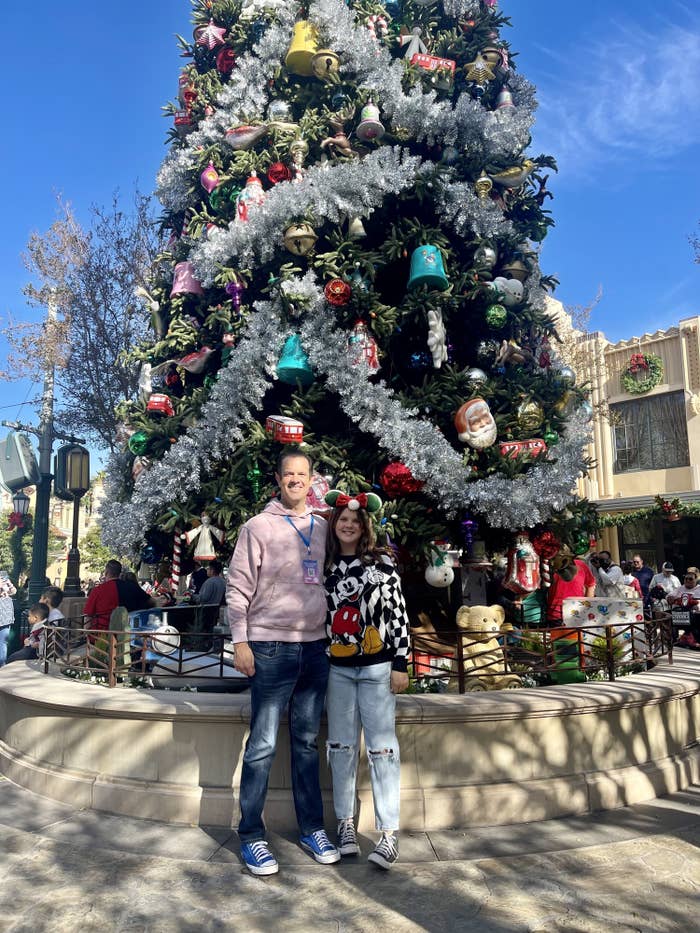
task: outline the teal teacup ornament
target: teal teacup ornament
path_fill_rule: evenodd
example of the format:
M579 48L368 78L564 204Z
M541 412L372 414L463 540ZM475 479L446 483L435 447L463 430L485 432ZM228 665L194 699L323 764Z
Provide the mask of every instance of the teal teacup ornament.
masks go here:
M315 379L307 357L301 345L300 339L297 334L292 334L286 339L280 359L277 365L277 374L280 381L292 385L300 383L304 386L310 385Z
M445 272L442 254L438 247L434 245L426 244L415 249L411 257L410 273L408 284L409 289L424 285L434 289L445 290L450 286Z

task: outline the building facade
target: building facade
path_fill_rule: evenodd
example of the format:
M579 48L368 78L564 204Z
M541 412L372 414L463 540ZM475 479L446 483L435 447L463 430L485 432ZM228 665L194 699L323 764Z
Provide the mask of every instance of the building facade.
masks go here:
M579 482L579 493L596 504L603 519L617 523L602 530L598 547L608 549L619 560L631 559L632 554L640 552L650 566L659 567L663 561L670 560L678 571L700 563L700 518L684 513L688 507L700 503L700 316L682 319L677 326L612 343L600 331L585 333L569 331L575 342L578 382L589 382L594 409L593 440L588 453L595 463L588 476ZM552 313L561 321L563 310L558 302L552 302ZM659 497L666 502L667 510L659 505Z

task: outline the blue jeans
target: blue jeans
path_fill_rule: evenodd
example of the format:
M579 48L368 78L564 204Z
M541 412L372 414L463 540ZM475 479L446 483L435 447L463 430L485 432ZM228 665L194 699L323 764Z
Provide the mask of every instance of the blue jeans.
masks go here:
M396 699L390 688L391 663L387 662L361 667L347 667L331 665L327 703L328 727L328 757L333 779L333 798L337 820L353 818L355 809L356 781L359 753L360 729L363 728L368 758L377 831L395 831L399 829L400 785L400 753L395 728L395 713Z
M280 718L287 707L291 747L291 778L297 820L302 836L323 828L324 823L319 771L318 735L328 680L329 665L325 640L303 643L267 642L249 642L255 661L255 673L251 681L251 727L244 754L240 787L241 820L238 831L241 842L247 843L266 838L262 814L268 787L270 769L275 755Z
M7 644L12 630L12 626L6 626L0 629L0 668L6 663L7 657Z

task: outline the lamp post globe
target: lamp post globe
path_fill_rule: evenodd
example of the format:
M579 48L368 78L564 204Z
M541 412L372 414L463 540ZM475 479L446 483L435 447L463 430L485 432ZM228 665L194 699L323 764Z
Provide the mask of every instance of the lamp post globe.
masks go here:
M55 468L55 489L57 494L64 498L73 500L73 522L71 547L68 554L65 584L63 588L65 596L84 596L80 583L80 557L78 546L79 504L81 499L90 488L90 467L89 452L79 444L67 444L57 450Z
M24 517L29 513L30 499L22 490L14 493L12 500L14 512L23 517Z

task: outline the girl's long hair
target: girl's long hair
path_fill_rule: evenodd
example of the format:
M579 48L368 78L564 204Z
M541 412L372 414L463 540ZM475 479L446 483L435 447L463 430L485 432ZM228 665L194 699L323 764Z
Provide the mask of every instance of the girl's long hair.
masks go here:
M356 556L365 564L382 562L388 555L394 563L394 556L391 550L378 546L371 520L366 510L361 508L352 513L359 517L362 525L362 533L357 545ZM340 554L340 546L335 532L338 519L347 507L333 508L329 523L326 564L326 571L336 562Z

